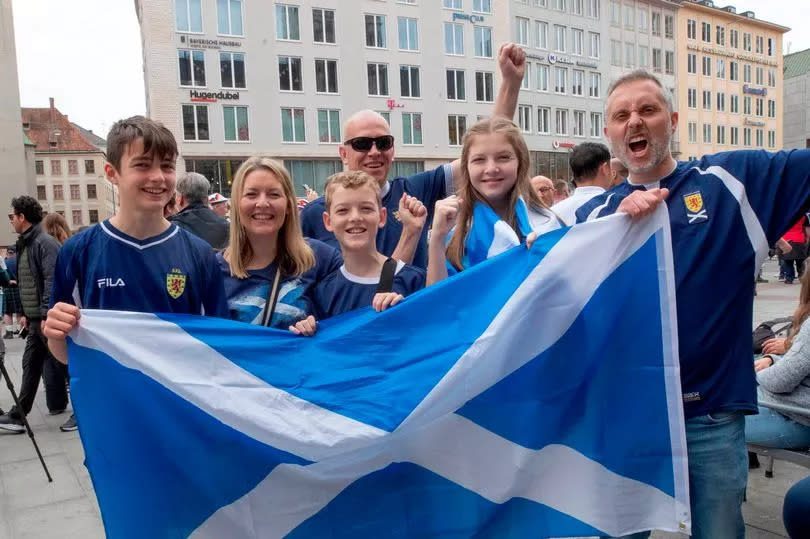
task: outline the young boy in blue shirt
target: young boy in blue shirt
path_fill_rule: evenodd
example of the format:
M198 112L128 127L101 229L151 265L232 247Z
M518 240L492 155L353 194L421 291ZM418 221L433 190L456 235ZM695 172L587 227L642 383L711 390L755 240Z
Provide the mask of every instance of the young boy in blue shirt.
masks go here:
M107 162L104 168L106 176L120 191L120 209L115 216L68 239L60 250L56 264L50 309L43 329L52 355L65 364L68 360L65 337L80 320L80 308L104 309L140 312L199 314L228 317L223 281L213 250L206 242L165 219L162 209L175 193L175 164L178 153L174 136L163 124L138 116L115 122L107 138ZM75 430L75 419L71 418L62 430Z
M385 225L387 217L386 208L382 206L379 184L367 173L359 171L348 171L335 174L330 178L325 191L325 211L323 217L325 228L334 234L340 246L344 262L342 266L318 283L313 293L314 308L317 319L322 319L372 304L378 312L396 304L406 296L424 287L426 274L423 269L398 261L388 262L393 274L393 283L390 290L378 292L381 276L388 257L378 251L376 240L378 230ZM414 199L402 206L402 211L409 211L414 217L424 213L418 201Z

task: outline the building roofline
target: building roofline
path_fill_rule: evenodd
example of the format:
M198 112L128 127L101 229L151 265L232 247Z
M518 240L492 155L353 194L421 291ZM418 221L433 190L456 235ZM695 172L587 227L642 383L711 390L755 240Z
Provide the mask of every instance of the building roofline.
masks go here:
M721 7L712 7L702 4L697 0L683 0L682 7L696 8L699 11L705 11L711 13L723 14L741 22L744 21L751 24L765 27L785 33L791 30L791 28L767 21L761 19L748 17L740 13L733 13L728 11ZM733 6L723 6L726 7L735 7ZM744 13L752 10L746 10Z

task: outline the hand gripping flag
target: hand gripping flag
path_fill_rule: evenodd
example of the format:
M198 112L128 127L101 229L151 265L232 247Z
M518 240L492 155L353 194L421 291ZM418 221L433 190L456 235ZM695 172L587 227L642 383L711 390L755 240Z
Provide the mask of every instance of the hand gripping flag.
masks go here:
M650 529L689 531L687 467L677 357L676 322L668 219L663 207L650 218L635 223L622 214L541 235L530 252L520 246L408 298L382 314L365 309L323 322L314 339L229 321L190 316L84 311L69 348L72 393L86 458L109 537L271 538L276 537L534 537L621 534Z

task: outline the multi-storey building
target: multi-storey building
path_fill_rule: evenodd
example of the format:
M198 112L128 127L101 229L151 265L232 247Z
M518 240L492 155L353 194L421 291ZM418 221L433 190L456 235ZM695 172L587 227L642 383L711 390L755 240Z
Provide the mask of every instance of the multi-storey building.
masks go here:
M103 169L105 160L102 148L97 144L101 139L72 123L55 107L53 97L48 108L22 108L22 126L27 136L35 145L36 196L46 212L56 212L64 216L73 231L105 219L114 213L116 191L104 175Z
M685 0L680 7L677 34L681 53L678 57L678 78L681 87L678 97L680 147L683 154L691 158L699 157L704 154L743 148L760 148L774 150L782 147L782 104L783 75L782 36L789 28L758 19L751 10L738 14L733 6L717 8L711 0L694 1Z
M33 150L23 133L19 114L20 104L11 2L3 1L0 5L0 80L4 80L4 90L0 94L0 153L2 165L0 169L0 198L7 207L13 197L24 194L33 194L34 187L33 172ZM9 225L0 226L0 245L4 246L13 244L16 238Z
M494 22L497 8L492 0L381 1L295 0L272 2L253 0L136 0L136 8L142 32L147 112L174 132L180 145L181 167L208 175L217 191L227 193L236 167L248 156L261 153L283 160L292 174L300 196L307 184L320 191L327 176L343 167L337 156L343 122L355 111L372 108L387 117L397 141L394 175L409 174L458 157L462 133L479 117L491 114L499 80Z
M810 116L807 112L810 108L810 49L784 55L784 89L783 136L784 140L783 147L787 149L810 148Z

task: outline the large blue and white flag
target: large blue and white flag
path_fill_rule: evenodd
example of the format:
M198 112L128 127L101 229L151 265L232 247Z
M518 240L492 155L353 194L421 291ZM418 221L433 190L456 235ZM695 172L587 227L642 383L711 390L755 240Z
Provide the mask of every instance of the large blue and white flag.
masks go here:
M680 393L672 264L666 208L637 223L622 214L541 235L531 251L518 247L412 296L382 314L366 309L324 321L314 339L229 321L187 316L85 311L69 347L72 393L86 458L109 537L271 538L276 537L547 537L621 534L650 529L688 531L690 523L684 425Z

